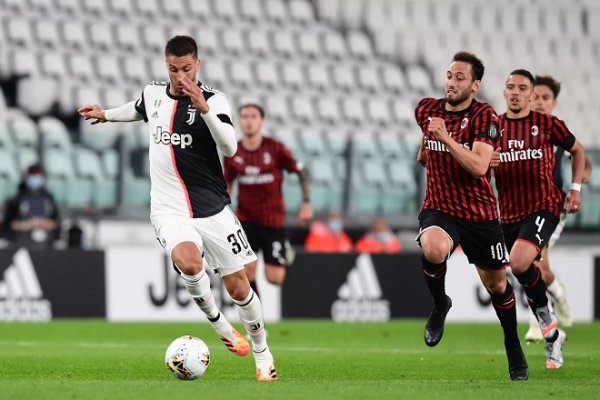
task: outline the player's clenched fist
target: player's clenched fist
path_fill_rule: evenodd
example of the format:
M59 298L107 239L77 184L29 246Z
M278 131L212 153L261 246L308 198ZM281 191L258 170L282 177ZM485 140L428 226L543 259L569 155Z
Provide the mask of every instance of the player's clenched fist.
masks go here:
M446 129L445 123L443 119L438 117L431 117L428 128L428 132L432 134L433 138L441 142L444 142L449 139L449 136Z
M91 105L86 105L82 107L77 110L80 116L84 117L85 120L94 119L91 123L92 125L106 122L105 113L103 108L96 104Z

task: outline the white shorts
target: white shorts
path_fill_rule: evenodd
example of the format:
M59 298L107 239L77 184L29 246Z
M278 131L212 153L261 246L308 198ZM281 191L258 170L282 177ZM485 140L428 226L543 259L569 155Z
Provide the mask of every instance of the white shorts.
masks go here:
M191 218L167 215L155 216L151 218L157 237L169 256L177 245L183 242L192 242L196 244L203 255L206 266L222 276L229 275L243 269L245 265L258 259L249 244L241 224L227 205L220 213L207 218Z
M565 213L561 213L559 222L549 240L548 245L548 249L552 248L561 235L566 223L566 215Z

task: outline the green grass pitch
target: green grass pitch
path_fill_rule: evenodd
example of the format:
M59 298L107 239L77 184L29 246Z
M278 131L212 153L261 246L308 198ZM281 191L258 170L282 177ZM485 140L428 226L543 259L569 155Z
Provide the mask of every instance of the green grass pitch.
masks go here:
M320 399L501 399L505 400L528 399L600 399L600 323L577 325L569 329L563 369L546 371L544 347L540 344L524 346L530 368L530 379L526 382L513 382L509 380L500 327L496 324L448 324L444 339L435 349L426 348L422 338L424 321L398 321L382 324L336 324L331 322L291 321L268 325L270 346L276 358L281 381L269 383L256 382L252 357L236 357L227 351L207 324L129 324L98 321L56 321L46 324L0 324L0 399ZM183 334L192 334L206 341L211 351L211 363L205 376L195 381L178 381L168 373L163 363L164 351L172 339ZM521 335L527 326L520 324Z

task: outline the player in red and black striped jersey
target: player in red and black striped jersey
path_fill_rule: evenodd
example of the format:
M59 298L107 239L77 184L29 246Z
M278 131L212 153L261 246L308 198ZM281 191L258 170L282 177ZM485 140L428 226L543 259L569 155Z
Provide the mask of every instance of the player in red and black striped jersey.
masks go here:
M310 189L307 171L301 164L295 160L290 150L282 143L276 140L262 135L261 131L264 119L264 111L259 104L243 104L239 110L239 123L244 136L238 143L238 150L232 158L225 159L223 172L230 192L235 178L238 182L238 202L237 215L243 226L251 246L255 252L262 251L265 267L265 274L268 281L273 284L282 285L285 279L291 248L284 229L285 219L284 200L282 190L283 175L284 171L298 174L302 191L303 200L299 212L299 220L302 225L313 217L309 196ZM252 286L256 292L256 261L245 266L246 273Z
M557 328L556 318L548 305L545 282L541 279L541 270L533 264L557 226L562 208L567 212L577 212L581 202L580 190L585 162L585 153L581 145L561 120L553 116L530 110L533 93L534 77L528 70L519 69L512 71L506 82L504 93L508 111L499 117L500 137L499 148L495 151L492 163L498 191L501 217L506 243L510 253L511 271L524 287L531 309L535 313L547 345L548 352L546 366L550 368L560 368L563 362L562 345L566 338L565 333ZM566 198L553 181L553 170L556 161L553 148L556 144L572 154L573 182Z
M427 169L427 185L426 196L419 217L420 232L417 239L423 251L422 264L425 280L434 299L434 306L425 328L425 341L428 346L435 346L441 340L446 316L452 304L445 292L446 261L459 244L471 263L475 264L482 281L491 296L493 305L504 331L510 378L514 380L528 380L528 367L518 338L514 290L507 279L504 267L507 263L503 234L497 214L497 205L490 182L489 164L499 137L495 112L488 104L477 102L474 98L480 87L484 71L483 63L472 53L458 52L454 56L447 74L444 99L422 99L415 110L416 119L423 133L424 137L417 159Z
M572 326L572 320L564 286L559 280L557 275L552 271L549 261L549 250L560 237L566 222L565 214L561 213L560 221L549 240L548 245L543 248L541 254L541 259L534 263L541 269L542 278L546 285L559 323L566 328ZM550 76L535 76L534 91L531 106L533 110L549 115L553 114L557 104L557 100L561 87L560 82ZM556 159L553 174L554 182L559 189L563 190L562 161L565 150L558 146L554 146L554 154ZM544 339L537 320L534 314L530 312L530 326L524 337L528 342L543 341ZM591 162L587 156L582 183L586 183L591 175Z

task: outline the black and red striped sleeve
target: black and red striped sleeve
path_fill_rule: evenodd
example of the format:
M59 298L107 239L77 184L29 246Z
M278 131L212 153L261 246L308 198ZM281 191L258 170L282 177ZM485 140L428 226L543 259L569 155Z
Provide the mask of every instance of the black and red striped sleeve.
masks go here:
M569 130L563 120L560 119L552 115L552 126L550 140L552 144L559 146L568 152L572 148L576 141L576 138Z
M474 131L474 142L483 142L492 146L495 148L499 142L500 134L498 123L498 118L495 112L491 106L485 104L477 114L472 122Z

